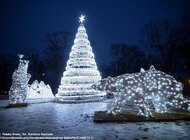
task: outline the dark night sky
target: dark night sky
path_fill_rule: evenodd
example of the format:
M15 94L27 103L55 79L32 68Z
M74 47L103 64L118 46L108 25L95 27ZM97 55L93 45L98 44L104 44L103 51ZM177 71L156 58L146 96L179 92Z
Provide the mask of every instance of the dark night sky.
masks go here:
M184 14L188 13L190 10L190 0L0 0L0 54L15 54L22 50L26 50L29 48L35 48L40 51L45 48L44 37L47 33L50 33L63 30L69 31L75 34L79 25L78 21L78 17L82 14L86 15L85 27L86 27L90 42L93 44L92 48L98 63L109 62L109 48L112 43L139 44L139 29L146 23L151 20L159 20L164 19L175 20Z

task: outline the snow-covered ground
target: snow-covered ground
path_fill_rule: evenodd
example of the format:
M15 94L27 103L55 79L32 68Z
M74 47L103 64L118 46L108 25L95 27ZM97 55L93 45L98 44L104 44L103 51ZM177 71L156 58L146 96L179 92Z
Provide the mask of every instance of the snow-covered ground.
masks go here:
M129 140L147 139L154 140L152 139L165 140L169 139L173 140L177 139L190 140L190 122L184 121L171 122L153 123L94 123L92 118L94 111L103 110L107 109L107 102L82 103L80 104L65 104L49 102L45 103L37 103L29 104L27 107L6 109L1 107L7 104L7 101L3 100L0 100L0 133L37 133L53 133L53 136L61 136L59 137L68 136L90 136L90 138L101 140L114 140L112 139Z

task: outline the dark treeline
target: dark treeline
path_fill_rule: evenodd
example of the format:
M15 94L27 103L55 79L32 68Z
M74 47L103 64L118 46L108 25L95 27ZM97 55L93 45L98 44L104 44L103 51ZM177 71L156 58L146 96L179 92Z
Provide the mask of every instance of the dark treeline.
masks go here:
M102 65L99 69L102 73L103 78L109 76L115 76L120 75L126 73L130 73L139 72L140 68L148 69L150 65L154 65L156 69L161 70L176 77L179 80L186 79L190 77L190 16L184 16L177 21L173 22L167 20L157 21L151 21L145 25L141 28L139 33L141 36L140 45L114 44L110 45L110 55L111 63ZM67 48L72 45L73 37L72 33L67 32L63 31L45 35L45 41L46 47L43 52L39 52L35 49L31 49L24 53L26 59L30 60L28 71L32 76L29 83L33 82L35 80L42 80L46 83L50 85L55 95L56 94L64 70L66 65L65 53ZM12 74L18 65L18 59L16 56L4 55L0 55L0 88L1 94L8 94L3 92L8 91L11 85L12 81Z
M12 82L12 75L14 71L17 66L17 62L15 62L16 58L18 61L18 58L13 57L15 56L9 55L1 55L0 58L0 91L1 91L0 93L3 94L7 94L8 91L11 86Z
M59 84L64 70L65 70L65 62L66 64L65 56L65 52L68 47L70 44L72 39L72 35L70 32L62 31L61 32L57 32L45 35L44 41L46 45L46 48L42 51L44 52L39 52L35 49L30 49L25 52L26 51L22 51L19 53L23 53L25 55L24 59L26 59L30 61L28 69L28 74L29 72L32 76L29 82L30 83L32 83L36 79L40 81L43 80L45 83L50 85L52 89L53 93L56 93ZM9 55L1 55L0 58L0 88L1 94L6 94L10 87L12 82L12 75L14 71L18 66L18 57Z
M139 71L140 67L146 67L146 57L142 50L141 50L136 46L132 46L124 44L112 44L110 48L111 62L109 65L102 65L100 68L103 73L103 77L111 76L115 76L120 75L126 73L131 73Z
M171 75L175 76L178 80L182 80L186 78L190 77L190 16L184 16L178 20L180 21L175 22L171 22L167 20L163 20L155 22L156 21L151 21L142 27L139 32L141 36L140 42L141 46L122 44L112 44L110 48L110 52L111 62L109 65L103 65L99 68L103 71L103 77L107 77L108 75L115 76L125 73L130 73L139 71L141 67L145 69L149 69L149 66L154 65L156 69L161 70Z

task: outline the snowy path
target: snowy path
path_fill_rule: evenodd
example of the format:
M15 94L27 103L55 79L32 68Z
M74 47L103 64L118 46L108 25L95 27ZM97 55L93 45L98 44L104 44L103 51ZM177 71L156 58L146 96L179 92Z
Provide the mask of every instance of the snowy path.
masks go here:
M186 122L182 121L178 122L156 123L119 123L121 124L113 123L104 123L100 124L98 123L94 123L91 116L93 115L94 111L102 110L106 110L107 103L103 102L88 103L78 104L69 104L51 103L53 102L45 103L39 103L31 104L27 107L6 109L1 107L5 101L0 101L0 133L4 132L15 133L15 132L22 133L22 132L29 133L52 133L56 136L91 136L95 139L106 140L118 139L123 140L128 139L126 140L151 139L165 140L169 139L173 140L177 139L190 140L190 122Z

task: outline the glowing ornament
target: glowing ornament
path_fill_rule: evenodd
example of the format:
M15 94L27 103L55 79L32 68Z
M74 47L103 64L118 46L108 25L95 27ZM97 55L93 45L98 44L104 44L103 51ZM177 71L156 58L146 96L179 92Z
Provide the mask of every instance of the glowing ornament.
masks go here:
M36 80L30 85L29 86L29 91L27 97L27 99L39 99L50 98L54 98L54 96L51 89L49 85L45 85L45 84L42 80L40 83Z
M74 39L74 44L71 49L71 51L69 55L69 59L67 62L66 70L63 74L63 76L61 79L61 84L59 87L58 92L56 96L59 101L70 100L74 101L83 100L99 100L99 97L103 96L106 94L99 91L93 89L91 86L101 80L101 77L96 64L93 52L92 53L92 48L88 39L88 34L87 36L86 30L83 24L85 16L81 15L80 19L79 17L79 22L81 23L78 28L78 32L76 34L75 41Z
M20 59L19 62L19 64L18 69L15 70L12 76L12 86L10 87L9 94L9 104L15 104L22 103L26 103L26 99L28 91L28 82L31 76L31 75L27 73L27 70L29 61L27 60L23 60L21 59L25 56L21 54L18 55Z
M143 116L146 117L152 116L152 114L151 109L155 111L155 112L162 113L170 111L173 108L178 108L190 111L190 101L184 98L182 94L183 85L179 82L174 79L175 78L163 72L155 70L154 66L151 66L149 70L148 71L144 71L144 69L141 69L141 72L132 74L124 74L120 76L114 77L115 78L110 77L103 79L97 84L92 86L95 89L97 89L101 91L106 91L111 92L116 95L115 96L115 102L113 103L113 107L107 112L110 113L116 114L133 106L133 107L138 109L138 111L137 115Z
M79 23L81 23L82 24L85 20L85 16L83 15L82 14L79 18Z

